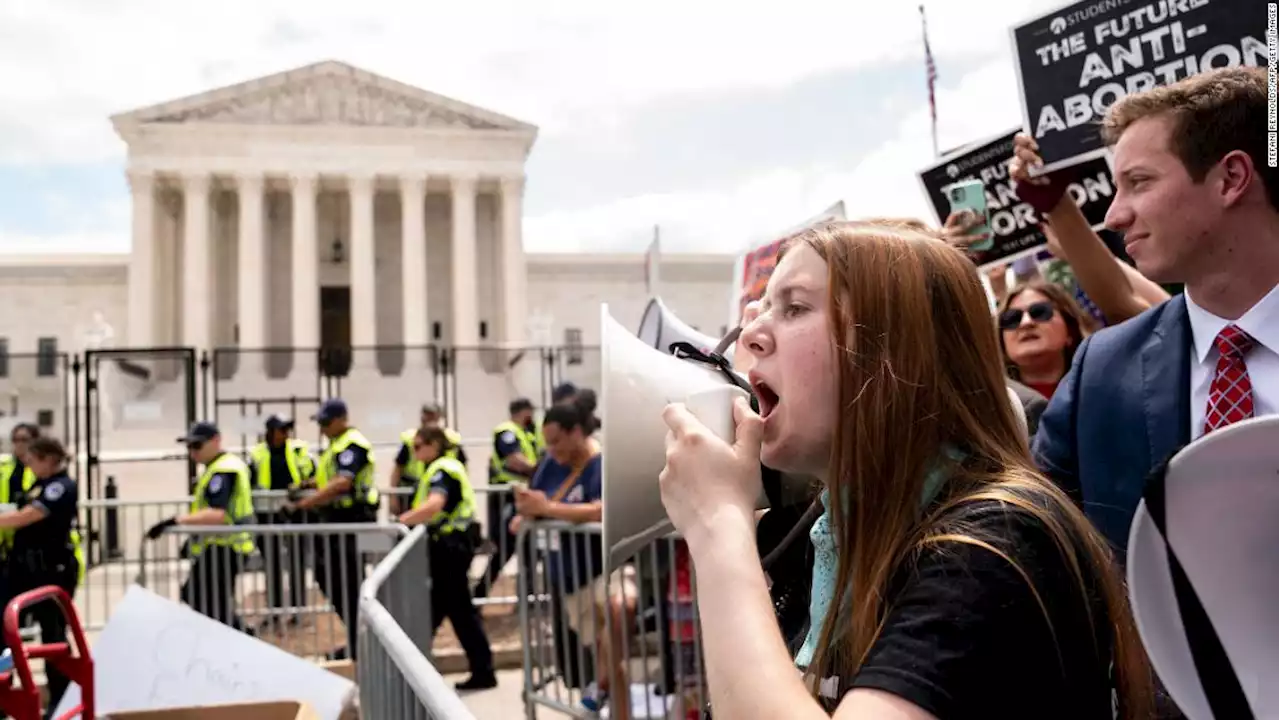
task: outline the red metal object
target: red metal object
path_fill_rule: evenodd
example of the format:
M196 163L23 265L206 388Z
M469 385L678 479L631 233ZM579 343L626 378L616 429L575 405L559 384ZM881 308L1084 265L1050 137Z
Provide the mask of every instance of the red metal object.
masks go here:
M4 608L3 637L13 656L13 669L0 674L0 709L16 720L41 720L40 690L33 680L30 664L31 659L39 658L54 666L80 687L81 704L55 720L67 720L78 717L87 720L95 720L93 664L83 630L71 599L65 591L55 586L46 586L20 594ZM23 611L40 602L55 602L64 617L73 642L23 644L20 634L20 618ZM16 672L20 687L13 687L13 677Z

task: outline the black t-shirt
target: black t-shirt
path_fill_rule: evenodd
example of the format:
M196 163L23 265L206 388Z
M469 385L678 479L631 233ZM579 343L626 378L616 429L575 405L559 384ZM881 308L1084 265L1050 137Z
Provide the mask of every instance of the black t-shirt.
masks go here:
M1035 588L1043 608L1016 567L995 553L970 544L951 542L925 549L896 573L887 594L889 608L883 628L857 675L842 684L840 695L854 688L875 688L902 697L943 720L967 718L1010 719L1112 720L1112 695L1110 675L1111 639L1107 612L1095 579L1086 574L1089 601L1085 600L1053 539L1036 518L990 500L963 506L949 519L959 533L999 539L992 544L1015 560ZM831 699L826 709L833 712L839 700Z
M70 532L78 521L78 491L76 482L63 472L44 480L37 480L30 490L18 496L16 504L21 508L30 505L42 510L46 517L15 531L13 553L19 555L33 551L40 551L48 562L63 562L74 550L70 543Z

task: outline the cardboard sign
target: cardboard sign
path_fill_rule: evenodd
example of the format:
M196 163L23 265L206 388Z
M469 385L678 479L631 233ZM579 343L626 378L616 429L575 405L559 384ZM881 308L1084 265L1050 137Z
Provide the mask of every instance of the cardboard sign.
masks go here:
M777 257L783 241L792 235L810 226L826 222L846 220L846 215L843 201L839 201L828 209L818 214L778 235L774 239L758 245L739 256L735 264L734 277L734 289L729 327L736 327L740 324L743 312L747 304L762 297L777 261Z
M1014 57L1021 91L1025 128L1037 139L1047 172L1103 153L1098 126L1108 108L1121 97L1178 81L1209 69L1242 65L1266 68L1267 52L1263 3L1256 0L1083 0L1011 28Z
M247 702L301 701L313 708L319 720L338 720L354 692L354 684L318 666L134 585L116 606L105 628L92 646L98 714L109 715L122 712ZM60 702L56 716L61 717L79 702L79 687L71 685Z
M1015 129L989 140L972 144L917 173L921 187L941 227L950 213L950 205L942 189L963 180L980 179L984 182L994 242L990 250L979 254L976 260L980 267L1011 261L1038 252L1048 244L1038 225L1040 218L1032 206L1020 200L1015 191L1015 184L1008 174L1008 163L1013 154L1013 138L1019 130ZM1095 231L1101 228L1115 191L1108 160L1105 156L1086 161L1074 170L1080 179L1067 188Z

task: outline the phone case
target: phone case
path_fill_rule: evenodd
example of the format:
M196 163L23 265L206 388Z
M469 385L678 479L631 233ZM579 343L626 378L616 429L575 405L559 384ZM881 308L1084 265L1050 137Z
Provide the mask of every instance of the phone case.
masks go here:
M985 185L979 180L973 180L950 185L942 189L953 213L963 210L970 210L984 218L984 222L970 231L973 234L993 234L989 222L990 218L986 202L985 191ZM987 240L976 242L969 246L969 250L982 251L991 249L995 241L989 236Z

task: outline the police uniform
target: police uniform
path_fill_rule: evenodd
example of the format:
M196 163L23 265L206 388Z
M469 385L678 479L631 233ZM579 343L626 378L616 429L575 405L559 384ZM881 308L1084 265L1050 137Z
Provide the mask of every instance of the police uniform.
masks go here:
M15 456L8 454L0 454L0 504L5 505L16 504L20 496L30 489L35 482L34 473L23 465ZM6 552L12 544L14 531L10 529L0 529L0 552Z
M370 523L376 521L379 497L375 484L373 446L357 429L350 428L331 441L317 464L316 487L321 491L332 481L342 477L351 478L351 488L321 511L323 521L334 523ZM348 636L347 657L355 660L358 623L357 609L359 588L364 576L364 567L357 548L356 535L334 535L317 538L314 559L314 571L317 582L346 626Z
M43 480L37 480L28 468L23 477L22 491L13 493L13 502L19 509L31 506L38 508L44 516L33 523L8 534L10 545L5 565L6 577L0 597L0 607L6 607L11 600L24 592L50 585L58 586L73 598L84 571L83 556L78 529L78 485L63 471ZM66 637L66 619L53 603L46 602L33 606L32 612L41 628L42 643L64 642ZM46 665L51 706L55 705L69 683L68 679L50 665ZM11 490L18 491L16 484Z
M193 534L187 545L187 554L192 560L189 575L181 590L182 601L197 611L236 629L245 629L236 612L235 587L236 578L243 568L243 560L254 552L255 545L248 532L212 535ZM253 523L254 515L249 467L236 455L224 451L207 464L196 485L189 513L194 514L206 509L215 508L224 511L226 525L241 525Z
M428 546L431 577L431 601L433 632L448 618L467 657L474 682L490 680L494 677L492 651L469 590L468 572L476 550L478 528L475 523L476 501L465 467L458 459L445 455L433 461L421 476L412 503L413 510L421 507L432 494L441 494L445 498L443 508L427 521L430 536Z
M425 464L415 458L413 447L418 428L411 428L401 433L399 437L401 444L395 460L396 465L401 468L400 476L397 480L399 487L416 488L425 470ZM449 428L442 428L451 446L444 454L459 460L465 466L468 461L465 451L462 446L462 439L459 433Z
M489 485L494 486L507 485L514 481L527 483L531 477L512 472L504 466L505 458L518 451L533 467L537 465L540 454L540 431L528 429L508 420L495 427L493 435L494 441L489 470ZM509 492L490 492L487 499L487 515L490 541L496 546L484 575L476 586L474 595L484 597L515 551L515 536L509 532L509 521L514 515L514 496Z
M266 442L260 443L250 452L253 486L259 490L295 490L314 475L315 467L306 442L288 437L280 447L271 447ZM268 584L268 604L273 608L300 607L304 605L304 575L301 547L294 543L289 543L281 536L264 534L258 537L258 546L264 560ZM259 524L283 524L293 521L290 516L280 512L260 512L257 517ZM285 604L283 581L285 574L284 553L280 547L286 543L288 547L290 580L289 605ZM274 417L268 421L268 431L284 427L286 423Z

